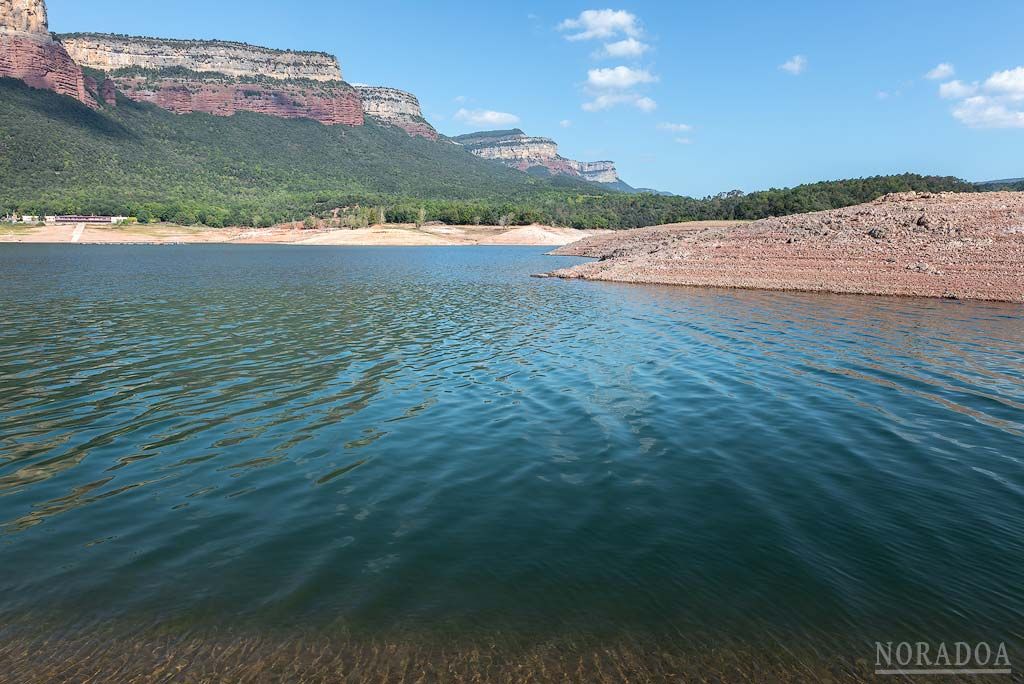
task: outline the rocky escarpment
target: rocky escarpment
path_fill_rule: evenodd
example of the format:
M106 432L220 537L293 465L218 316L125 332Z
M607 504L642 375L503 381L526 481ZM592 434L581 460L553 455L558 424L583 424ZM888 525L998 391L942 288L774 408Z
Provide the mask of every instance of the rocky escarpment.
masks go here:
M212 72L193 72L182 69L167 69L151 72L134 69L123 69L108 74L108 82L113 81L120 92L132 100L150 103L179 114L201 112L219 116L229 116L242 111L265 114L282 118L304 118L313 119L327 125L362 125L364 120L360 99L353 87L341 81L330 83L311 81L264 79L239 79Z
M611 161L598 161L594 162L578 162L578 169L581 175L585 180L596 183L611 184L620 183L621 179L618 175L615 163Z
M397 126L413 136L419 136L433 140L438 139L438 132L424 119L418 99L410 93L392 88L371 86L358 84L354 86L361 98L364 114L389 125Z
M918 296L1024 302L1024 194L1011 192L930 194L913 192L886 196L870 203L842 209L763 220L743 225L719 225L693 230L690 223L625 231L583 241L555 252L559 255L597 257L598 261L555 272L555 276L623 282L842 293Z
M221 41L186 41L93 34L70 34L59 38L70 54L84 66L105 72L119 91L132 100L151 103L179 114L202 112L220 116L229 116L242 110L286 118L309 118L328 125L363 125L362 103L355 90L342 80L341 68L334 57L322 53L285 51Z
M50 90L76 99L92 107L97 107L95 96L89 92L83 72L60 44L53 41L48 29L46 8L43 0L0 0L0 77L16 78L35 88Z
M212 72L238 78L271 78L281 80L307 80L325 82L336 82L344 80L337 58L324 53L279 50L226 41L179 40L86 33L77 33L57 36L74 60L82 66L109 72L127 68L154 70L181 68L197 72Z
M566 175L601 184L621 184L614 162L607 161L591 162L580 162L562 157L558 152L558 144L550 138L529 136L519 129L481 132L455 137L454 141L464 146L471 152L480 157L499 161L511 167L524 171L542 168L555 175Z

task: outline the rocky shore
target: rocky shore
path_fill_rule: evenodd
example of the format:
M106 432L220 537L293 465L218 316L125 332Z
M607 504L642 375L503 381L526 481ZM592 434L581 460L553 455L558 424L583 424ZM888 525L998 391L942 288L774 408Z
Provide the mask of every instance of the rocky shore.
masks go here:
M1024 302L1024 193L1001 192L970 194L906 193L886 196L871 203L830 211L767 219L745 224L682 224L641 229L589 238L554 251L554 255L595 257L598 261L556 271L549 276L635 283L860 294L914 296Z

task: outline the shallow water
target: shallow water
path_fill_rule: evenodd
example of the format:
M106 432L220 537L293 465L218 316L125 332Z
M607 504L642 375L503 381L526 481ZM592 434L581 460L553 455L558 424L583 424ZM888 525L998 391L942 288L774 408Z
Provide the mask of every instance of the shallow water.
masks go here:
M346 630L370 634L508 634L519 640L582 637L823 644L904 638L1021 640L1024 585L1024 309L1016 305L630 286L528 278L556 263L539 248L399 248L2 246L0 258L0 614L88 622L246 625L249 630Z

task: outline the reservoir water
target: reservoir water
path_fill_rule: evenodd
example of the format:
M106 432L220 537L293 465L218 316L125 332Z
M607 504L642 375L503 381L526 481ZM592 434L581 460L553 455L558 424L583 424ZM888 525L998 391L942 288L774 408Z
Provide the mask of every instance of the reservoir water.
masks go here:
M10 639L37 639L54 625L72 642L103 629L123 635L237 634L245 638L376 643L513 644L519 653L546 643L652 643L661 650L725 644L740 659L785 651L798 662L874 659L875 640L1005 641L1016 650L1024 632L1024 307L1003 304L631 286L528 277L575 261L545 256L543 248L361 248L225 246L150 247L0 246L0 630Z

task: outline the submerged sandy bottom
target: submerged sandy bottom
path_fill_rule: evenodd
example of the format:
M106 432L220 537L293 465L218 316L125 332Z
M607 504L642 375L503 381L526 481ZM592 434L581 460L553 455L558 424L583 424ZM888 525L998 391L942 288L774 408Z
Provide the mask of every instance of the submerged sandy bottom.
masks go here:
M477 682L490 684L557 683L573 682L601 684L691 682L751 683L774 682L875 682L873 654L865 647L850 650L853 655L827 656L806 645L780 644L753 645L710 640L697 642L619 638L605 640L584 636L537 640L501 634L469 639L462 636L400 634L397 638L297 630L195 629L156 626L145 630L115 628L107 624L70 628L20 624L0 625L0 683L29 682L341 682L380 683Z
M358 229L302 230L297 227L282 226L264 229L185 227L162 225L137 225L120 227L87 225L76 235L76 225L40 226L10 226L0 229L0 242L35 243L122 244L280 244L346 246L435 246L486 245L561 246L608 231L588 231L537 225L517 227L428 225L418 228L414 225L390 224Z

